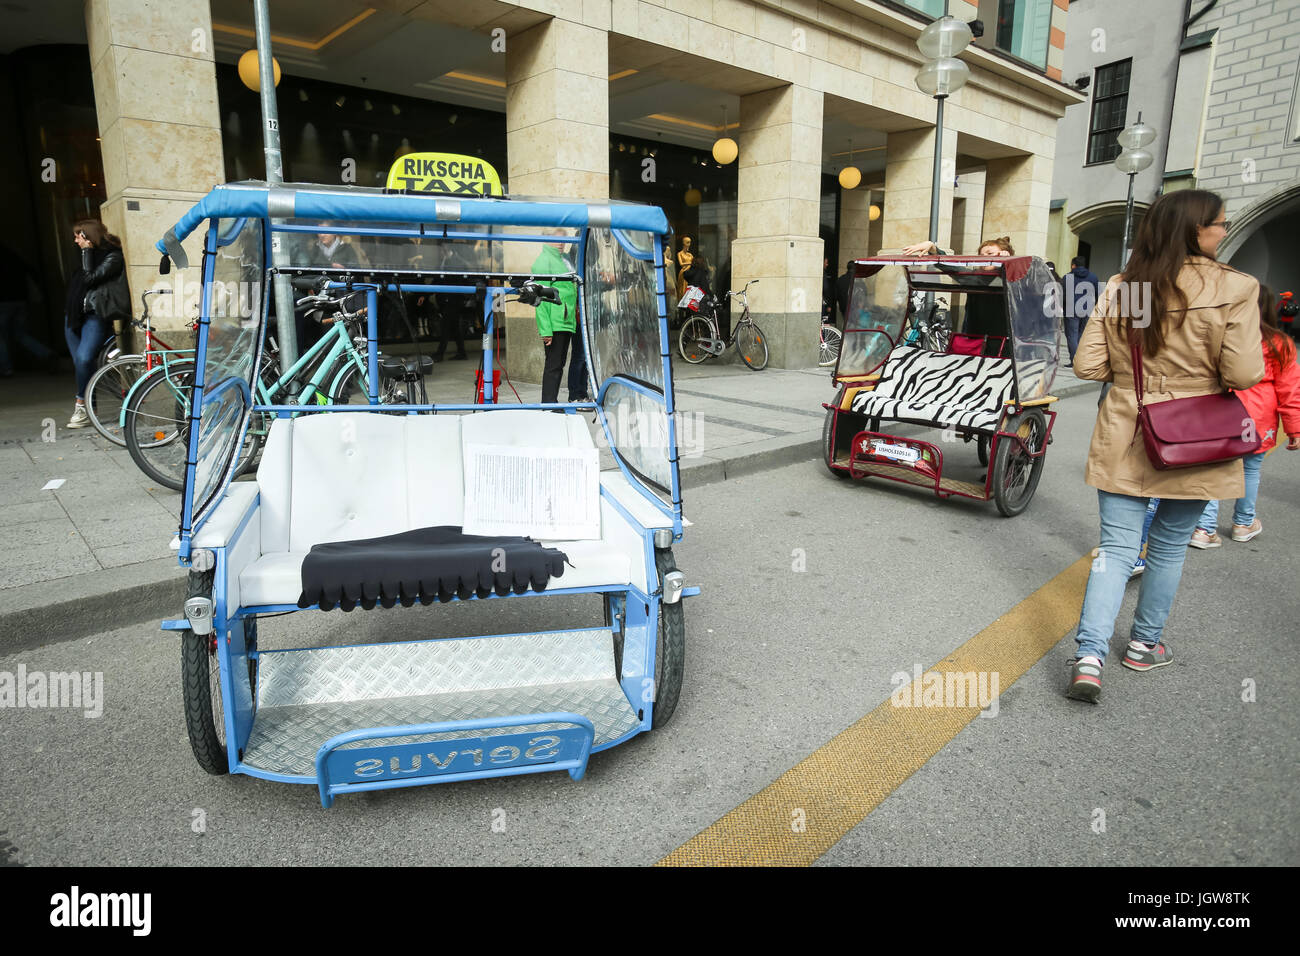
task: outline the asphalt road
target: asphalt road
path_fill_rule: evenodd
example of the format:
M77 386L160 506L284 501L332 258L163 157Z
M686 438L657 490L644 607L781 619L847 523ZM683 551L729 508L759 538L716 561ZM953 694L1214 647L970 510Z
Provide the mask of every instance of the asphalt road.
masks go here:
M670 726L592 758L584 781L546 774L345 796L323 811L314 787L203 774L189 751L181 708L177 638L146 624L0 658L0 670L103 671L106 707L98 720L67 710L0 710L0 856L15 864L143 864L650 864L672 851L889 698L893 673L934 665L1095 547L1096 495L1081 480L1096 398L1086 395L1065 400L1040 487L1028 513L1002 519L991 504L938 499L898 485L840 482L813 461L703 487L687 495L687 514L695 523L677 550L678 564L704 592L687 603L688 657L682 700ZM1171 666L1143 675L1109 664L1099 707L1064 700L1065 661L1074 647L1068 633L1012 687L1002 686L996 718L973 720L820 859L820 864L1300 864L1294 799L1300 754L1294 543L1300 535L1300 454L1278 450L1264 464L1258 540L1191 554L1166 637L1178 656ZM304 613L262 623L263 648L498 633L600 622L595 599L543 598L360 613ZM1137 587L1133 584L1112 647L1122 653ZM1241 700L1245 679L1255 682L1255 700ZM973 445L951 454L976 462Z

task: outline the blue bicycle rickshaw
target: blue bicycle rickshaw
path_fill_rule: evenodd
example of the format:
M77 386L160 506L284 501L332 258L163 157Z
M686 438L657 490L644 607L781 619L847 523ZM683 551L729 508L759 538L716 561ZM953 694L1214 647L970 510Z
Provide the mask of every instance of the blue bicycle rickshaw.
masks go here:
M202 297L179 536L179 563L189 571L184 615L162 625L180 634L186 726L195 757L204 770L316 785L326 808L338 794L556 770L581 779L590 755L669 722L679 698L686 645L682 598L691 595L672 553L683 525L662 249L669 227L661 209L635 204L431 196L352 187L239 183L214 188L157 243L165 263L187 264L181 241L205 224ZM602 603L605 625L464 638L275 650L259 646L259 620L288 612L382 613L393 606L588 594ZM377 304L417 293L471 296L482 307L485 327L480 399L469 404L380 403L382 379L419 377L422 360L380 353ZM359 320L366 361L347 402L257 405L257 382L277 280L311 285L311 305ZM496 331L505 302L559 301L553 283L574 283L593 402L501 405L495 390ZM367 251L363 264L348 270L312 267L299 250L321 232L346 237ZM267 435L255 480L233 480L243 436L259 416ZM569 273L534 274L541 242L568 250ZM601 471L589 419L593 417L617 467ZM412 246L465 250L457 255L411 256ZM428 261L462 266L457 272L430 271ZM435 632L438 610L425 611Z

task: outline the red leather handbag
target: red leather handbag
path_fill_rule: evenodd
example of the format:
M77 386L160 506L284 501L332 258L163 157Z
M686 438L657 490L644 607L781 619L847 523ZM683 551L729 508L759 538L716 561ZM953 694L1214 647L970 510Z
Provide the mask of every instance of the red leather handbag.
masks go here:
M1158 471L1217 463L1259 452L1261 444L1251 417L1235 393L1227 392L1169 400L1148 405L1143 402L1144 378L1141 343L1135 335L1130 336L1138 414L1137 424L1142 433L1148 458Z

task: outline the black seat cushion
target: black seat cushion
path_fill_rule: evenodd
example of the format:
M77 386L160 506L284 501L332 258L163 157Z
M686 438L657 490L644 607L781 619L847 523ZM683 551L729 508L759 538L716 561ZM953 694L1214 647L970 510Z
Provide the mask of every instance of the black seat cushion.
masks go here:
M297 604L301 609L318 605L324 610L384 607L403 606L477 597L544 590L550 578L561 576L568 555L526 537L466 535L458 526L438 526L374 538L314 545L301 566L302 592Z

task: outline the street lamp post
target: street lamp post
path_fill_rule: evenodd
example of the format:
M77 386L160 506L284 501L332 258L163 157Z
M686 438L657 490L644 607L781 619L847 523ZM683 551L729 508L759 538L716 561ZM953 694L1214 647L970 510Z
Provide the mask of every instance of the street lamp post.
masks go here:
M272 58L268 0L254 0L254 24L260 76L260 92L263 126L266 182L272 185L283 182L283 172L274 71L275 66ZM293 293L288 276L277 274L272 281L277 317L277 329L282 367L289 368L298 358L298 352ZM272 264L276 266L287 265L287 257L280 247L280 237L272 235Z
M1154 129L1142 121L1142 115L1139 111L1137 121L1118 135L1117 140L1123 151L1115 159L1115 166L1129 177L1124 227L1121 269L1126 267L1131 253L1134 192L1134 181L1137 174L1150 166L1153 161L1153 155L1146 147L1154 141L1156 134Z
M966 83L970 75L968 66L956 57L972 42L973 34L967 24L948 15L946 1L944 17L932 22L923 30L917 41L918 48L927 59L915 78L918 89L937 100L931 201L928 239L937 245L941 185L944 100Z

